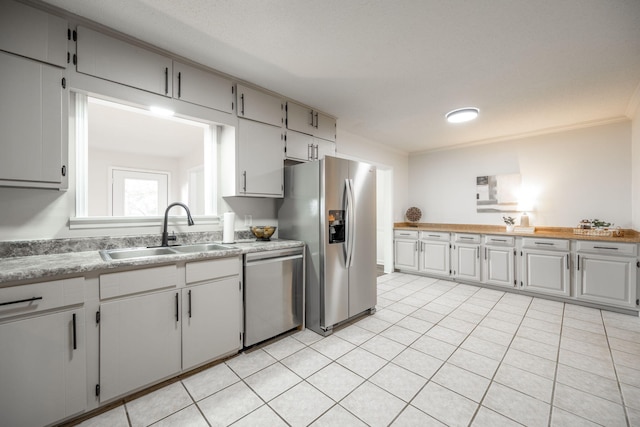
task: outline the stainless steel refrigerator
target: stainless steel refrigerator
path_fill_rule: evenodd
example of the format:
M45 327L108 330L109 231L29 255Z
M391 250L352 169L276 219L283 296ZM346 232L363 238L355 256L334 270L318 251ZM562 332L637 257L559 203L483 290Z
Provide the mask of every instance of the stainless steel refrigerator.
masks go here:
M306 327L324 335L330 334L334 326L362 313L374 311L377 299L376 280L376 169L368 164L328 156L318 161L285 167L285 195L278 212L279 238L300 240L306 242L306 283L305 289L306 313Z

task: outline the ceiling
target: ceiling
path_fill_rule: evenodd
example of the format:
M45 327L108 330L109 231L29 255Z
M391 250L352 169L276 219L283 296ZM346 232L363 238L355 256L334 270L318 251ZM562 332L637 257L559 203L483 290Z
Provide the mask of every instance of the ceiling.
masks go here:
M43 0L49 3L230 75L307 104L338 117L338 128L408 153L474 143L489 142L517 136L619 120L632 115L640 100L640 0L497 0L485 1L451 0L185 0ZM475 122L453 125L444 121L445 112L468 105L480 108L480 116Z

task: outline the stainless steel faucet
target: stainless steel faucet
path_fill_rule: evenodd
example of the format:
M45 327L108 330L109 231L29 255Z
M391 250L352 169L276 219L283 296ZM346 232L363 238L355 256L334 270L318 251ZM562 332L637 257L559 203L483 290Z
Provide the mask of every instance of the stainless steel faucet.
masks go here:
M175 235L169 236L167 231L168 213L171 208L175 206L180 206L184 208L187 214L188 226L195 225L189 209L187 205L179 202L174 202L167 207L165 211L161 246L169 246L169 240L173 241L177 240Z

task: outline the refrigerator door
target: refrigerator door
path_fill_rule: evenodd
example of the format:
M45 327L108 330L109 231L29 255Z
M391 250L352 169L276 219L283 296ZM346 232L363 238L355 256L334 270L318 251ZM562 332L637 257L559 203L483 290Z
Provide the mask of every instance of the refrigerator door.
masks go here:
M375 307L377 300L376 279L376 170L372 165L358 162L349 162L349 178L352 182L352 196L354 207L352 221L346 225L351 236L350 245L351 261L349 271L349 317L353 316Z
M349 161L331 157L325 157L321 162L325 167L320 166L321 200L322 215L321 220L321 245L324 249L323 254L324 283L322 285L321 327L328 327L345 320L349 317L349 275L346 266L346 247L345 242L329 243L329 211L342 211L346 209L346 181L349 177Z

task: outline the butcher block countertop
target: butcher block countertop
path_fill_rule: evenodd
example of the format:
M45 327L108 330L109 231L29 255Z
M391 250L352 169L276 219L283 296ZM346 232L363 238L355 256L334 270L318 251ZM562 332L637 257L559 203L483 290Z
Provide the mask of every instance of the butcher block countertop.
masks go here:
M594 236L578 234L574 234L573 228L563 227L535 227L535 233L530 233L506 232L505 226L495 225L459 224L423 223L419 223L415 225L404 222L394 224L394 229L399 230L435 231L444 232L507 235L530 237L556 238L578 240L613 241L623 243L640 243L640 233L634 230L628 229L623 229L624 235L620 237L614 236Z

